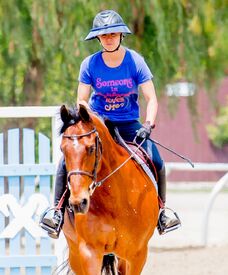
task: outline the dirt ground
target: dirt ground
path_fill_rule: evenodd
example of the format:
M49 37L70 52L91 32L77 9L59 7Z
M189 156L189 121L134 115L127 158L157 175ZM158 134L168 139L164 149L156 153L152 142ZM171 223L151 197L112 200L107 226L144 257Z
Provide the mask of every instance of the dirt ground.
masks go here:
M186 190L183 192L169 192L169 205L175 209L181 218L182 224L181 228L170 233L160 236L156 232L151 240L150 251L146 265L141 275L224 275L228 275L228 192L221 192L214 202L210 212L207 236L207 247L202 247L204 234L203 227L205 214L205 210L209 200L210 192L198 192L190 190Z
M201 247L192 247L174 248L176 249L168 248L151 248L152 251L149 254L147 262L142 275L154 275L152 274L161 275L228 275L228 245L224 246L214 246L205 248Z

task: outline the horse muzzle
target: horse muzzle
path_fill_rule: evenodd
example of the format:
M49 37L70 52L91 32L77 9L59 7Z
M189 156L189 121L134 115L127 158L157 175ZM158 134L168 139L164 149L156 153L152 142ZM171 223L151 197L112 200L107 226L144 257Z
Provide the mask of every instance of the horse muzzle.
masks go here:
M88 212L89 206L89 199L85 198L80 199L79 201L71 198L69 200L69 204L71 208L74 212L75 213L77 214L78 213L84 214Z

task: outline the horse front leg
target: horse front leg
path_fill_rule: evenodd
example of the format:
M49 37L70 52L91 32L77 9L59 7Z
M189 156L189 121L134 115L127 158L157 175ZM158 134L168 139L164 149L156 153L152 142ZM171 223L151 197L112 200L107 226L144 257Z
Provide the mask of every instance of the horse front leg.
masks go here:
M69 262L72 270L78 275L101 275L101 271L103 259L103 254L84 243L80 243L78 249L74 249L70 250L69 255Z
M146 246L145 248L142 249L135 254L129 260L128 258L127 270L126 275L140 275L142 271L146 261L147 257L148 250ZM123 274L125 274L124 272Z
M127 274L128 266L128 265L127 261L123 259L119 259L118 264L118 274L123 275Z

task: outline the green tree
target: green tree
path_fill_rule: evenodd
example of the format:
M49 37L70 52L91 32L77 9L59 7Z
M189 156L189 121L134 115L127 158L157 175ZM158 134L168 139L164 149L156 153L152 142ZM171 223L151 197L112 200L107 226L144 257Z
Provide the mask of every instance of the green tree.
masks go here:
M227 69L228 47L228 17L227 0L204 0L200 1L186 0L129 0L104 1L98 0L0 0L0 105L4 106L13 105L51 105L60 104L64 102L71 103L75 102L75 91L80 64L84 57L99 49L99 43L84 42L84 38L91 27L94 14L103 9L114 9L120 13L135 35L130 36L123 41L125 45L136 49L144 56L154 75L154 79L158 94L162 94L166 84L182 80L193 82L200 86L207 86L209 91L213 91L212 95L216 95L216 86L219 80L223 78ZM190 105L195 106L194 98L189 98Z
M226 68L228 38L227 27L227 1L196 1L181 0L177 1L171 0L149 0L141 1L135 0L127 1L119 0L114 3L110 1L82 0L12 0L6 1L0 0L0 18L1 28L0 32L1 54L0 60L1 80L0 84L1 92L1 105L18 105L59 103L62 99L71 101L75 96L74 91L75 83L81 60L87 55L98 48L97 43L84 42L83 39L91 26L93 17L99 10L109 8L118 10L129 24L135 35L127 39L127 45L134 47L143 54L154 72L156 84L160 91L168 83L184 79L202 85L206 83L211 86L224 75Z
M220 148L228 144L228 103L227 105L219 109L218 115L215 118L213 123L207 126L208 135L212 142L215 146ZM227 99L227 104L228 102L228 97Z

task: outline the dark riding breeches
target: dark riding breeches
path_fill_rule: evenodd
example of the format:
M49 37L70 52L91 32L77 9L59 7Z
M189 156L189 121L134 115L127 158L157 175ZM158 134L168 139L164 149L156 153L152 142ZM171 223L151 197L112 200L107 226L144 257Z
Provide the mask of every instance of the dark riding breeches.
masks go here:
M112 122L113 125L117 127L120 134L122 138L126 141L132 142L134 139L136 135L137 130L139 130L142 126L142 125L139 121L135 120L134 121L120 122ZM156 146L152 141L148 140L146 140L143 144L142 146L147 153L148 153L152 160L157 170L158 171L162 169L163 165L163 161ZM138 139L137 142L139 142Z

